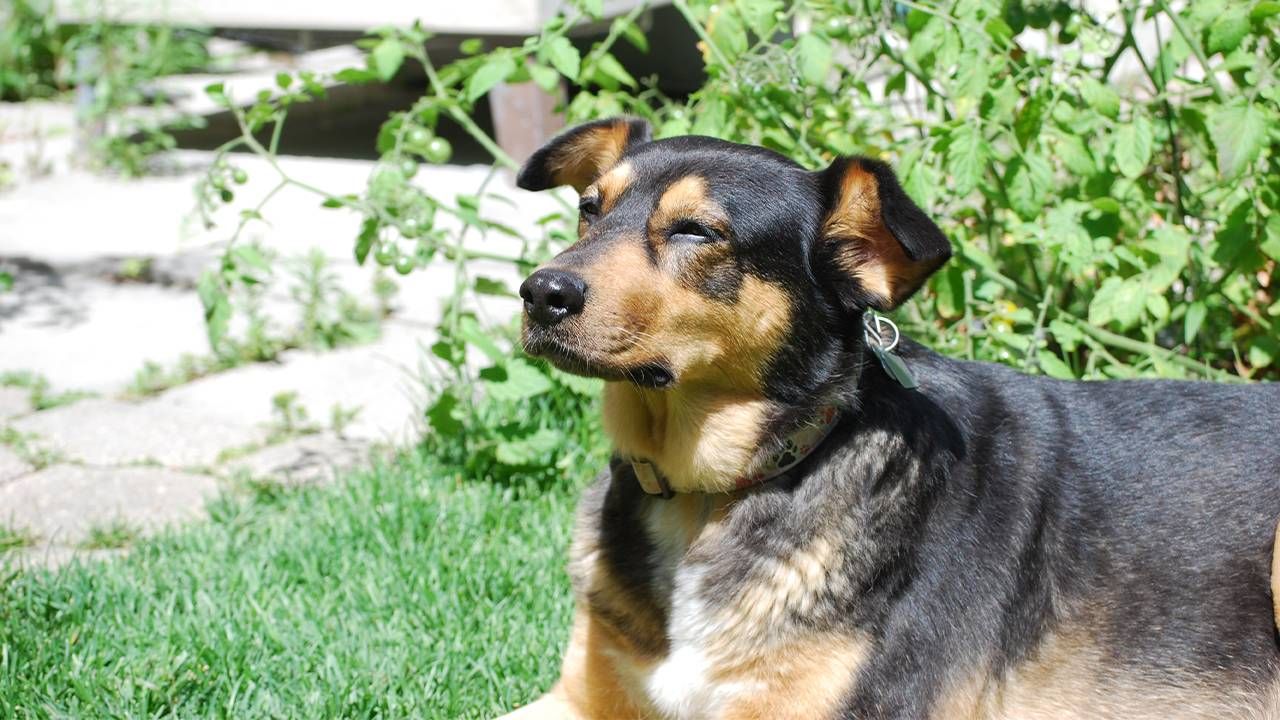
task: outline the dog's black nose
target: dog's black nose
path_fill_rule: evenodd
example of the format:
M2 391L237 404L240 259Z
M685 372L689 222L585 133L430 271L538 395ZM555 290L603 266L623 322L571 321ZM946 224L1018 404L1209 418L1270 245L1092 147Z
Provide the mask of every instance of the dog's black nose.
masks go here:
M584 306L587 286L585 280L576 274L559 269L547 268L535 272L524 281L520 287L519 292L529 317L538 324L545 326L552 326L569 316L581 312Z

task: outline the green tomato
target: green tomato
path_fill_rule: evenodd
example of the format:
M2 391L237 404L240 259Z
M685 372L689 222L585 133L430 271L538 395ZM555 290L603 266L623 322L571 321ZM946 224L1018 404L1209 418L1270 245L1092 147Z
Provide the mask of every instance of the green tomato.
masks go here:
M376 262L381 266L385 267L390 266L396 263L399 256L398 250L393 243L380 243L374 254Z
M422 228L419 220L415 217L408 217L401 221L399 225L400 234L407 238L416 238L420 236Z
M448 162L451 156L452 150L450 143L445 139L438 137L434 137L427 144L422 153L425 158L430 162L436 164L442 164Z
M405 157L399 162L399 168L405 179L409 179L415 176L418 168L418 163L411 158Z
M242 168L235 168L232 173L232 179L237 184L243 185L249 179L247 174Z
M402 276L407 275L415 269L416 263L414 257L407 255L401 255L395 262L395 271Z
M406 143L412 147L419 147L428 143L432 138L431 132L421 127L414 127L408 133L405 138Z

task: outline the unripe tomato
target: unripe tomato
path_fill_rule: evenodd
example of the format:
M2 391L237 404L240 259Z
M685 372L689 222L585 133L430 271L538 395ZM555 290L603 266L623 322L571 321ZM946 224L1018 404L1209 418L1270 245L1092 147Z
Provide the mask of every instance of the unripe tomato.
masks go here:
M448 162L451 156L452 150L450 143L443 138L437 137L433 137L426 145L422 152L423 156L430 162L436 164L442 164Z
M381 266L386 267L395 264L399 256L397 249L393 243L380 243L374 254L376 262Z

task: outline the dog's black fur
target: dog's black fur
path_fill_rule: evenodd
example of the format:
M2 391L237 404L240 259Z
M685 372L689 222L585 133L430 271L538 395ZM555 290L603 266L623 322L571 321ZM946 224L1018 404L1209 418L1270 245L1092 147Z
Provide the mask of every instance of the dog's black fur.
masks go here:
M804 604L786 604L774 628L740 628L735 653L761 651L779 638L857 637L866 649L827 715L865 719L919 719L965 707L964 717L1019 717L1018 687L1055 696L1043 705L1072 717L1132 717L1161 701L1187 716L1280 717L1280 664L1270 579L1274 534L1280 514L1280 387L1173 381L1067 382L1025 375L1000 366L947 359L905 339L897 351L920 384L907 390L888 376L865 349L861 314L898 303L851 270L830 219L850 206L841 189L849 172L862 173L875 185L882 225L921 275L894 271L918 285L950 252L940 231L904 194L886 165L863 158L844 159L815 174L769 151L699 137L654 141L631 120L590 179L558 177L557 151L592 152L583 135L618 127L606 121L574 129L539 152L519 178L533 190L567 183L586 188L613 165L629 163L623 188L600 217L584 218L581 240L555 264L594 283L616 282L626 296L628 278L591 277L592 265L627 244L643 243L654 272L676 275L673 286L701 295L715 308L743 306L748 275L783 290L791 306L789 330L761 369L762 445L826 402L844 409L836 430L803 464L769 484L734 493L717 525L704 514L688 542L674 542L653 519L672 505L640 490L628 458L619 457L583 499L573 573L580 611L605 627L616 647L587 661L607 664L622 651L660 665L685 638L680 613L716 614L749 594L758 605L782 566L822 537L839 536L840 544L820 579L803 582ZM705 249L680 247L651 224L666 189L689 175L701 179L706 201L726 214L728 225L706 234L727 246L727 256L704 260ZM601 329L588 311L556 327L526 327L526 345L570 370L609 366L611 357L588 344ZM659 716L734 715L721 705L665 703L624 680L630 709ZM693 373L654 349L645 358L670 372L670 384L643 392L674 394ZM601 714L570 688L561 699L571 714ZM626 367L594 373L625 385ZM679 330L661 336L658 349L680 344ZM679 471L658 465L681 491Z

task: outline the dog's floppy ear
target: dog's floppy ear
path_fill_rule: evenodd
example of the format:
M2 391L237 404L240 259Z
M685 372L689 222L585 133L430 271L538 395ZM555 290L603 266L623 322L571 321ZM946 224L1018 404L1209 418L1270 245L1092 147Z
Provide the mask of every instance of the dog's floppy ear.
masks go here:
M651 140L652 129L646 120L632 118L613 118L583 124L563 132L533 154L521 169L517 177L517 186L527 190L543 190L564 185L571 185L580 193L604 172L617 163L627 148Z
M819 176L826 206L818 259L823 275L834 276L837 294L849 309L893 310L911 296L951 255L950 243L940 229L904 192L890 168L882 162L862 157L838 158Z

